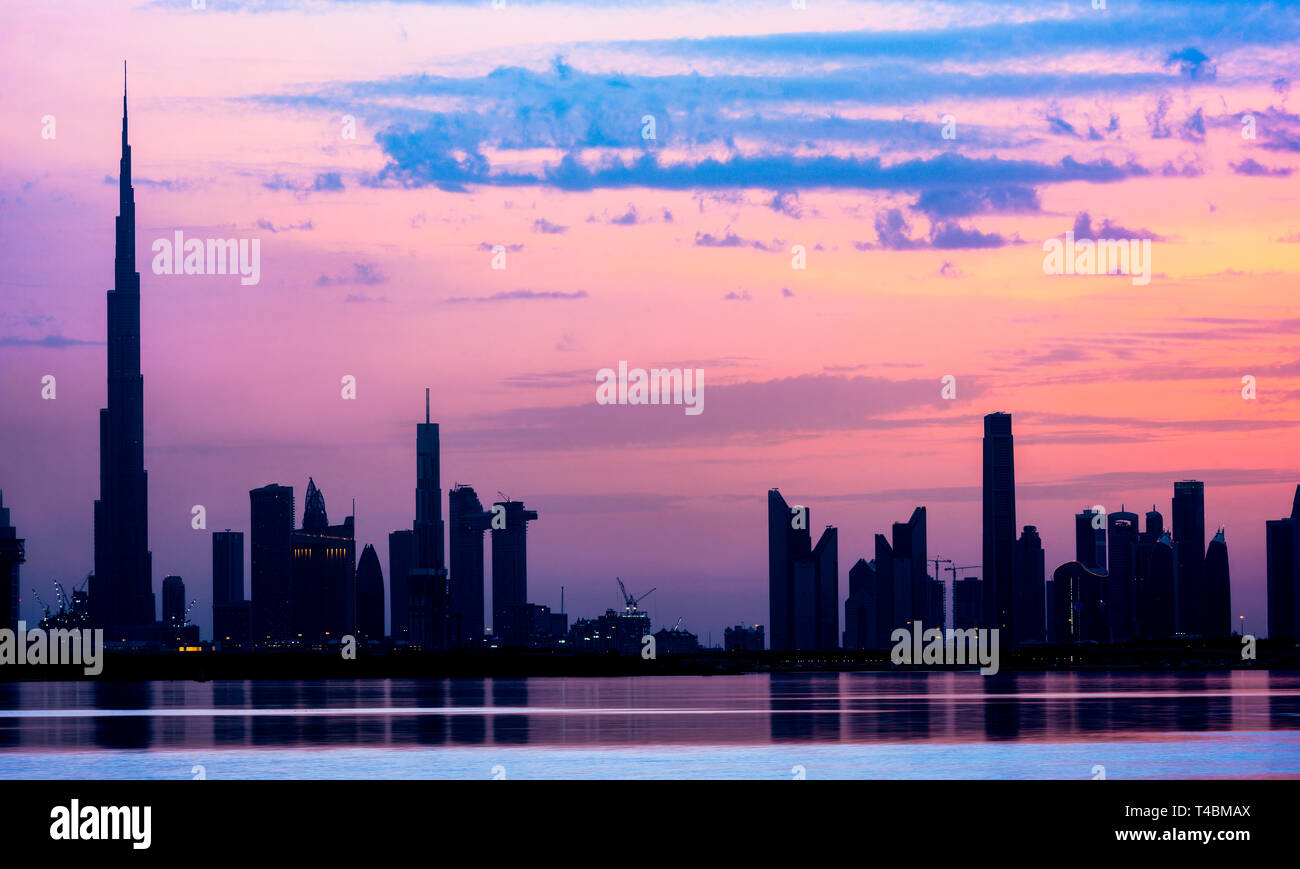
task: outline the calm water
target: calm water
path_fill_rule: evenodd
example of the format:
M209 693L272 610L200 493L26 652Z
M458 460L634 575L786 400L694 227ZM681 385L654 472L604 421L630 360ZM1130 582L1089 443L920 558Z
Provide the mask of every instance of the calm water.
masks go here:
M0 778L195 778L258 778L948 778L1094 778L1103 766L1106 778L1300 777L1300 672L978 674L972 673L876 673L627 678L0 684Z

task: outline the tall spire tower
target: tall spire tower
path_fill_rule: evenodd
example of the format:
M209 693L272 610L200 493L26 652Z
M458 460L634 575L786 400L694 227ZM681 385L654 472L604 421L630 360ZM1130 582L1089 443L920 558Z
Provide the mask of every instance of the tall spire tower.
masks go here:
M131 175L131 151L128 139L126 68L124 61L123 121L119 178L119 214L116 219L114 288L107 293L107 407L100 411L101 494L94 507L95 570L91 592L91 605L95 622L106 629L106 639L148 640L156 615L148 537L147 473L143 466L143 382L140 352L140 279L135 260L135 206Z
M445 533L441 501L439 424L429 422L429 393L426 389L426 423L417 423L417 469L416 512L413 527L413 565L408 574L410 642L427 651L445 649L448 643L448 573L445 563L444 537Z

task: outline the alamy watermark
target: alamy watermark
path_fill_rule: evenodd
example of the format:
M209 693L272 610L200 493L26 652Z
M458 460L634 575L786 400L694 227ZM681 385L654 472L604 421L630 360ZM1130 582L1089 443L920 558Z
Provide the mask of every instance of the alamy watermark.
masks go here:
M617 369L603 368L596 373L596 402L601 405L669 405L683 405L686 415L698 415L703 412L704 373L702 369L629 368L626 360L620 360Z
M1047 239L1043 245L1044 256L1043 265L1044 273L1051 275L1130 275L1134 285L1145 286L1151 281L1151 238L1112 239L1076 239L1073 230L1065 232L1064 240L1057 238Z
M260 238L196 239L185 239L181 230L176 230L173 239L157 238L150 248L155 255L151 268L154 275L241 275L241 285L257 285L260 281Z
M103 629L59 629L48 631L38 628L27 631L25 621L18 621L16 631L8 628L0 629L0 665L66 665L70 664L83 666L85 675L96 676L103 672Z
M995 675L999 669L999 629L925 629L921 621L914 622L914 629L898 628L893 631L890 638L894 645L891 651L891 662L896 665L954 665L979 664L981 675Z

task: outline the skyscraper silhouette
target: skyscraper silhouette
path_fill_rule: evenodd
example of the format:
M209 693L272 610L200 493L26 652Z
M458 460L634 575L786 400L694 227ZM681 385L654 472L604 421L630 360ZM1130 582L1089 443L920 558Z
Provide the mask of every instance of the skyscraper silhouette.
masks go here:
M341 525L329 525L324 496L309 477L302 527L290 535L290 589L291 639L307 646L338 642L342 636L354 634L356 630L355 613L356 592L355 579L356 562L354 516L347 516Z
M213 638L222 648L247 647L252 641L251 603L244 597L244 534L228 530L213 532L212 575Z
M250 563L253 630L255 644L277 643L290 640L293 634L290 539L294 530L294 496L292 487L270 484L250 491Z
M1104 513L1087 508L1075 515L1075 545L1076 549L1075 560L1093 571L1101 572L1107 569L1106 539L1107 527Z
M426 422L417 426L417 470L416 513L413 529L414 564L408 573L408 585L410 597L410 642L427 651L447 649L448 631L448 578L444 556L444 527L441 502L439 425L430 422L429 392L426 388Z
M930 586L927 568L927 515L925 507L916 507L907 522L895 522L892 526L893 606L893 628L910 628L918 621L935 629L944 626L930 622Z
M1300 484L1296 488L1291 516L1278 520L1269 520L1266 524L1266 540L1267 566L1266 570L1268 635L1270 639L1292 639L1300 637Z
M1141 638L1146 639L1165 639L1173 636L1177 629L1176 612L1177 561L1170 535L1166 530L1152 546L1142 596L1139 601L1139 615ZM1148 514L1148 529L1152 526Z
M356 637L362 642L382 640L385 635L384 626L384 588L382 572L378 556L372 544L365 544L358 562L356 572Z
M392 639L396 642L410 642L410 605L409 574L415 560L414 533L412 529L400 529L389 532L389 583L390 631Z
M1232 632L1231 598L1229 562L1224 529L1219 529L1207 548L1205 559L1205 592L1202 619L1202 633L1208 637L1228 637Z
M3 492L0 490L0 629L16 630L19 613L19 565L25 562L25 541L17 536L15 527L9 521L10 510L3 505Z
M1122 509L1107 515L1108 560L1107 565L1106 603L1111 642L1125 642L1134 638L1136 634L1137 610L1137 555L1140 535L1137 515L1126 511Z
M525 645L530 620L528 614L520 612L527 602L527 523L538 518L537 511L527 510L522 502L509 500L494 503L494 507L500 507L504 511L503 526L499 527L494 523L491 530L493 631L506 645Z
M769 489L767 514L768 522L769 593L770 646L772 650L790 650L794 648L794 562L811 553L810 516L806 507L794 513L777 488Z
M1204 593L1205 525L1204 484L1198 481L1179 481L1174 484L1172 527L1177 570L1176 583L1177 615L1177 631L1187 635L1200 635L1203 629L1202 614Z
M1015 545L1014 566L1015 637L1010 638L1015 646L1043 643L1046 639L1045 606L1045 557L1040 536L1035 526L1025 526Z
M94 504L94 575L89 588L93 621L106 629L106 639L150 640L156 617L151 555L148 545L147 474L143 466L143 379L141 370L140 313L140 280L135 261L135 206L132 182L124 65L124 85L119 184L119 214L116 220L114 288L107 293L107 407L100 411L100 497Z
M1002 637L1013 637L1013 614L1014 610L1013 569L1016 521L1012 417L1006 413L994 413L984 416L983 461L983 583L984 603L982 615L987 627L999 628Z
M183 626L186 620L185 611L185 588L182 576L169 575L164 578L162 585L163 600L162 605L162 623L169 628L178 628Z
M809 555L795 560L793 581L794 587L794 648L801 650L827 650L839 647L838 556L838 535L835 526L827 526Z
M450 623L456 648L477 646L482 640L485 626L484 609L484 533L490 526L493 513L484 510L475 490L470 486L456 485L449 493L449 508Z

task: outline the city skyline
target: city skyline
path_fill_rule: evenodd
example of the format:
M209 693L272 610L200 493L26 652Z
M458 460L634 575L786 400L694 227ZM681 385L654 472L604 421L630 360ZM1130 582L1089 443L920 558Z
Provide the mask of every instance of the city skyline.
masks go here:
M153 238L253 235L262 241L262 283L212 276L160 276L142 268L143 433L155 595L165 574L184 576L206 636L212 531L251 531L245 491L276 481L300 488L311 478L340 505L357 498L356 545L372 543L387 573L389 532L410 527L409 428L419 390L432 383L446 483L508 493L544 517L530 540L529 598L587 616L619 604L611 577L659 590L649 602L656 626L676 621L718 642L724 625L767 622L762 493L773 487L838 529L841 598L851 564L875 551L873 535L926 505L930 552L966 565L982 562L979 458L972 434L987 409L1003 408L1018 419L1015 535L1036 526L1050 572L1075 550L1073 517L1095 504L1144 512L1153 502L1174 526L1170 484L1190 477L1205 482L1204 543L1226 526L1235 613L1263 632L1266 521L1285 516L1294 482L1292 302L1295 183L1285 143L1293 131L1285 66L1262 78L1249 53L1261 44L1221 30L1223 8L1206 3L1208 17L1159 34L1159 17L1136 28L1155 48L1120 47L1140 70L1099 114L1100 71L1083 56L1100 39L1081 13L1060 45L1083 84L1019 116L993 79L981 79L998 111L980 118L978 103L928 91L922 119L848 95L892 125L879 154L920 174L1018 158L1004 185L855 187L784 160L790 184L771 190L755 179L675 188L654 177L507 185L491 178L421 176L441 164L411 159L396 131L419 115L386 116L369 94L400 91L401 76L436 67L397 40L393 57L339 75L314 60L299 67L307 96L259 62L235 81L184 69L172 48L132 52L136 190L147 190L132 258L148 263ZM131 182L126 154L115 178L105 157L116 134L116 57L89 77L56 67L63 52L125 25L87 13L50 60L17 48L0 65L29 60L51 85L16 96L31 117L58 116L56 139L5 130L3 247L14 306L0 337L7 425L3 492L29 559L22 569L23 616L39 617L30 587L78 586L94 563L95 412L117 402L105 387L102 291L116 244L106 218ZM513 59L508 46L537 14L522 8L452 77L409 83L445 97L462 86L499 101L502 77L542 95L604 95L603 77L621 70L666 113L659 139L668 149L708 151L723 123L674 110L678 80L656 75L654 59L683 49L663 42L634 57L612 38L644 21L629 10L581 26L597 48ZM1157 264L1152 283L1043 276L1038 241L1086 226L1150 227ZM622 361L705 369L709 401L699 418L675 408L598 407L591 400L594 372ZM828 26L820 11L794 21L766 9L736 46L752 52L766 39L782 63L798 55L798 26ZM232 18L132 10L186 40L230 37ZM1042 173L1067 161L1142 169L1097 182ZM589 128L571 143L550 141L549 166L609 130ZM1294 38L1294 24L1260 13L1275 44ZM993 20L989 33L1033 29L1047 18ZM520 149L490 130L493 166ZM952 103L959 138L941 139L940 110ZM1257 111L1259 139L1241 139L1239 114ZM842 160L845 149L823 128L820 155ZM347 109L361 122L357 141L337 136ZM808 270L788 269L793 243L807 244ZM416 9L409 22L482 12ZM339 400L339 379L357 377L356 402ZM39 399L44 375L58 376L58 400ZM894 10L898 32L931 32ZM1244 375L1258 376L1259 399L1242 398ZM207 530L190 529L193 505L206 507ZM491 270L494 244L504 245L510 266ZM716 74L700 61L712 107ZM956 377L956 399L940 397L947 374ZM644 35L671 42L667 20ZM854 148L867 142L867 124L852 128ZM348 18L325 16L337 37Z

